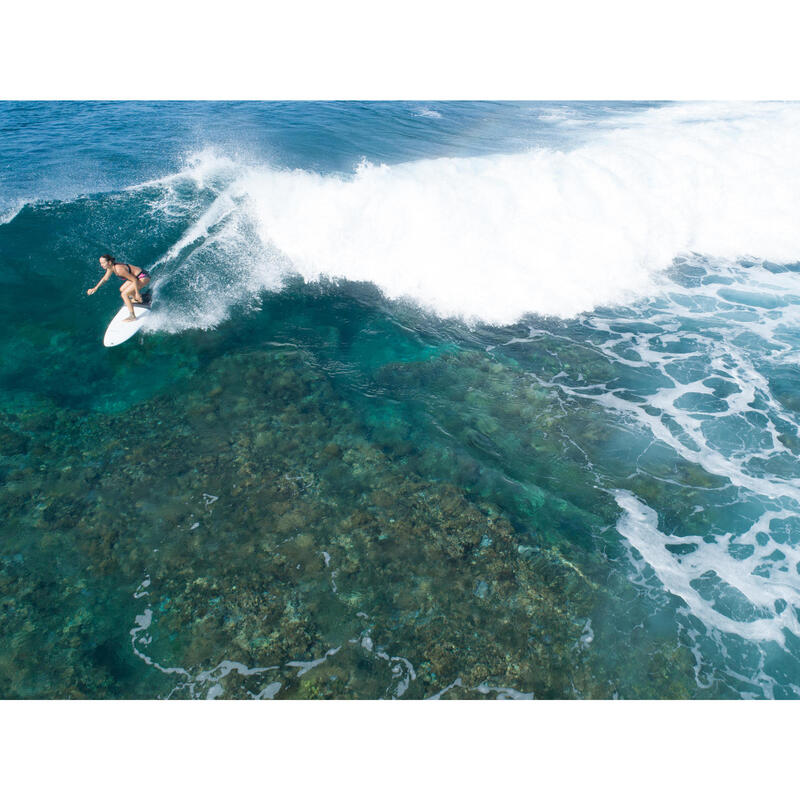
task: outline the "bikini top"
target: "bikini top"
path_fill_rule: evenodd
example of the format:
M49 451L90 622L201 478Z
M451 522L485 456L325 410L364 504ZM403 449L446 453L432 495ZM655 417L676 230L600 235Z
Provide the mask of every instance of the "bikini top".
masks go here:
M129 264L120 262L115 262L113 267L120 266L125 267L133 274ZM114 269L115 276L116 274L122 281L130 280L126 277L120 276ZM140 270L140 274L144 270ZM138 278L138 275L134 276Z

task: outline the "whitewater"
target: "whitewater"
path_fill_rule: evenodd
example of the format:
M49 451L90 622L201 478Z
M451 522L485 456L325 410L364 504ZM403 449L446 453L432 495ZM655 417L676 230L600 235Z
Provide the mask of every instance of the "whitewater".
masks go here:
M365 158L349 173L322 174L302 169L279 169L210 151L192 154L181 172L131 189L159 192L152 202L162 214L196 212L197 220L161 259L166 263L181 255L179 268L168 279L192 281L210 258L225 299L216 294L215 307L200 304L193 309L195 322L203 327L225 318L228 305L280 287L292 275L307 281L340 280L372 282L390 299L409 301L438 315L500 325L516 322L527 313L566 318L603 306L629 302L658 291L658 277L677 257L694 254L725 261L747 258L787 264L800 259L800 235L795 211L800 201L800 153L796 145L800 111L794 105L766 104L751 106L668 106L631 116L607 118L573 149L537 147L525 152L468 158L439 158L384 165Z

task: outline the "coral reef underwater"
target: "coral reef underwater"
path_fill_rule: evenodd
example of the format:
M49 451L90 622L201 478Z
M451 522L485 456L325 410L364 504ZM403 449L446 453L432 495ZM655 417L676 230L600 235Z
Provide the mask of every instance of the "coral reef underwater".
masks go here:
M614 536L604 536L619 512L611 497L597 487L565 424L583 441L607 442L615 430L599 411L560 413L556 397L486 351L447 348L377 365L373 375L382 392L347 396L318 357L299 346L258 349L209 349L171 385L120 410L76 408L37 396L15 411L0 411L3 539L0 567L0 695L7 698L222 697L320 698L669 697L710 696L694 680L693 660L672 626L645 609L617 560ZM436 409L415 401L420 386L438 399Z

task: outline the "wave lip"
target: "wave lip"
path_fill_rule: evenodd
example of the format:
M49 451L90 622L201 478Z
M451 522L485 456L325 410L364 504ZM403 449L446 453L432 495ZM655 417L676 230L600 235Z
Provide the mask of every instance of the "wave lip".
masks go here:
M227 178L229 180L241 171L242 166L233 159L217 152L210 147L187 155L185 166L177 172L128 186L125 191L133 192L150 188L168 188L183 182L192 182L199 188L213 187L217 186Z
M20 199L13 202L4 208L0 207L0 225L5 225L11 222L25 207L29 203L25 200Z

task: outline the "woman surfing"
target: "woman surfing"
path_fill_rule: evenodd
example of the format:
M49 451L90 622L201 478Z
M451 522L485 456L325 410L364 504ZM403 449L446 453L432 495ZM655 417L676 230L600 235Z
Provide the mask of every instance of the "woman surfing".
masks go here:
M105 270L105 274L95 286L87 291L88 296L94 294L104 282L108 280L113 273L123 280L123 284L120 288L120 293L123 301L128 310L129 314L125 321L135 321L135 315L132 302L142 304L141 289L150 282L150 275L146 270L132 265L118 262L109 254L105 254L99 257L100 266Z

